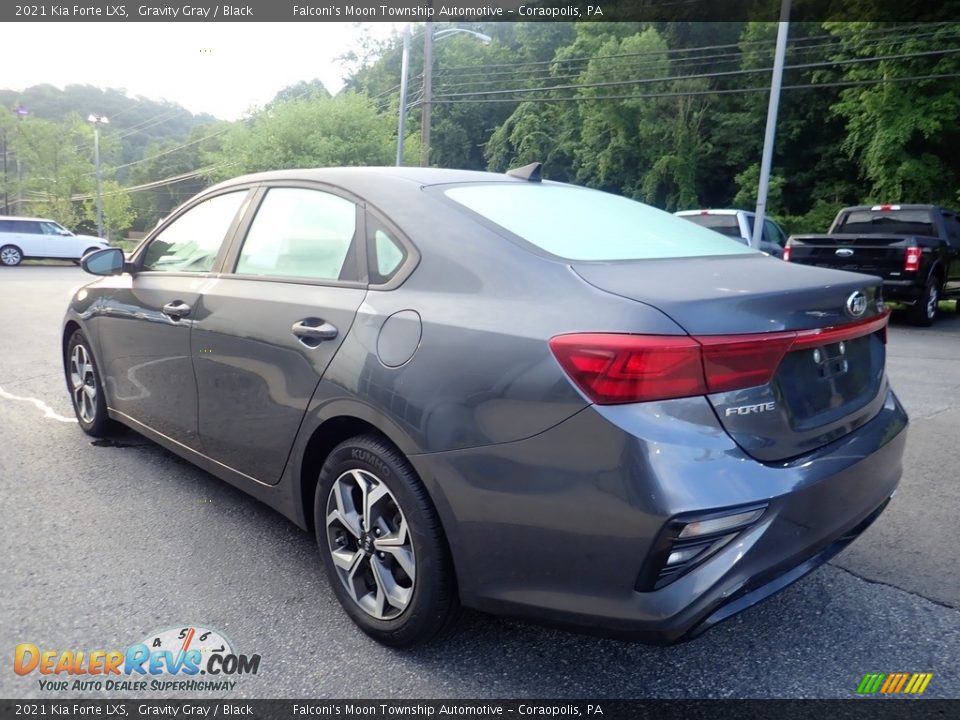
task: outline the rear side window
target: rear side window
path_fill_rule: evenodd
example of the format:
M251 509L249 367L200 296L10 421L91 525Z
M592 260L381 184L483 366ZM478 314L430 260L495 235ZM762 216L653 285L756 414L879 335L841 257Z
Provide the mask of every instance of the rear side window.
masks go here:
M685 220L742 242L743 240L737 216L732 214L701 214L697 215L686 215L678 216Z
M606 261L744 254L754 252L746 246L647 205L615 195L579 187L556 184L484 183L453 187L444 191L448 198L543 251L568 260L581 261Z
M187 272L209 272L213 266L227 232L234 220L247 193L247 189L220 195L206 200L191 208L177 218L152 239L144 255L142 269L146 271Z
M933 222L932 213L928 210L858 210L848 212L834 232L853 234L898 234L928 236L933 236L937 235Z
M240 274L333 281L354 281L358 279L354 240L357 227L357 208L354 203L326 192L302 188L272 188L267 193L258 210L242 247L236 270Z
M368 240L367 249L369 282L374 285L387 283L399 269L407 257L407 253L402 244L393 237L390 231L372 217L368 216L367 228Z
M7 232L11 232L27 234L42 234L41 224L36 221L14 220L3 221L4 225L0 225L0 230Z

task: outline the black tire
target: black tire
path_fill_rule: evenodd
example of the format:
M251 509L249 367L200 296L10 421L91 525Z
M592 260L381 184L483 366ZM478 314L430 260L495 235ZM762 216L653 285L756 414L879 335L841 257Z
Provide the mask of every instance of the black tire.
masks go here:
M452 562L442 527L425 488L405 457L391 444L372 434L352 438L340 444L330 453L319 475L314 511L316 536L330 585L346 613L367 635L384 644L395 647L408 647L426 642L452 624L459 608ZM391 605L392 601L384 586L406 599L402 608ZM376 495L371 508L356 512L357 504ZM350 522L334 520L328 525L328 516L336 516L341 509ZM379 542L395 544L387 553L376 550ZM410 552L399 546L402 538L409 539ZM412 569L413 579L404 572L404 566ZM340 566L334 559L334 545L340 559ZM398 531L404 520L406 533ZM354 590L348 590L351 576ZM402 550L404 562L397 561ZM338 512L328 514L328 506ZM339 495L332 493L336 483ZM348 525L360 530L355 534Z
M73 333L68 343L64 361L66 380L72 403L80 428L89 435L96 437L102 437L108 434L112 424L108 416L101 378L89 342L80 329Z
M932 276L927 279L922 296L908 309L908 318L912 324L924 327L931 326L939 314L938 303L941 297L940 284L936 277Z
M10 267L18 266L22 261L23 257L21 249L14 245L6 245L0 248L0 264Z

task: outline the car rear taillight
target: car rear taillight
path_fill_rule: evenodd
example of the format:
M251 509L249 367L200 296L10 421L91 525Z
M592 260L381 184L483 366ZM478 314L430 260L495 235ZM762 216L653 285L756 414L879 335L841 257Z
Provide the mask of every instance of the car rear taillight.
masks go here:
M792 252L792 248L790 245L786 245L784 248L782 257L783 261L790 261Z
M790 351L823 346L875 333L885 342L889 310L885 309L880 315L847 325L807 330L752 334L708 336L668 336L592 333L561 335L551 339L549 345L558 362L569 377L592 402L599 404L617 404L678 398L732 391L766 384L771 381L785 355Z
M906 271L919 271L922 250L920 247L907 247L905 252L903 269Z
M665 336L610 334L575 334L557 336L550 340L550 348L560 364L571 379L592 401L601 404L625 403L701 395L707 391L702 372L701 345L689 336Z

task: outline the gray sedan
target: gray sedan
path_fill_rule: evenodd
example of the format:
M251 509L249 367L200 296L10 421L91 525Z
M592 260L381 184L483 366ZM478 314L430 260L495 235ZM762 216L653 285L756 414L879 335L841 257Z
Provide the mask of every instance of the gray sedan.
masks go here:
M537 165L504 175L435 169L355 168L283 171L240 177L204 191L166 218L127 259L115 248L92 253L81 264L100 278L74 293L61 336L67 385L82 430L100 437L119 421L273 507L316 536L326 571L344 609L363 631L389 645L424 642L451 622L460 606L662 643L692 636L784 587L840 551L879 515L899 483L907 419L884 374L887 311L876 278L783 263L728 238L640 203L594 190L541 180Z

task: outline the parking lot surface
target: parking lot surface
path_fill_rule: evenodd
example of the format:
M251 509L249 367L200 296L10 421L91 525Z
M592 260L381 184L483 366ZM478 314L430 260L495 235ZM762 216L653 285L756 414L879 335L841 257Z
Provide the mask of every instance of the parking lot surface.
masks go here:
M383 648L361 634L341 611L323 575L313 538L258 502L129 431L97 445L77 428L65 389L60 361L60 323L71 290L91 279L74 266L27 265L0 269L0 518L5 543L0 569L0 649L9 660L0 668L0 697L64 697L39 688L36 674L19 678L8 664L16 644L29 642L46 649L123 649L160 629L193 625L220 630L240 653L262 655L259 674L238 679L230 697L441 698L851 697L867 672L933 672L926 697L960 697L960 544L955 537L960 506L960 314L949 312L929 330L893 322L888 341L888 373L911 418L904 476L894 501L873 527L833 561L780 594L685 644L664 648L590 637L468 612L450 636L414 652Z

